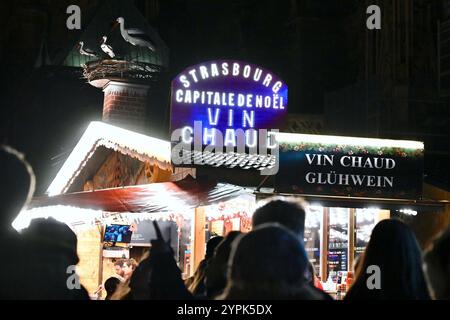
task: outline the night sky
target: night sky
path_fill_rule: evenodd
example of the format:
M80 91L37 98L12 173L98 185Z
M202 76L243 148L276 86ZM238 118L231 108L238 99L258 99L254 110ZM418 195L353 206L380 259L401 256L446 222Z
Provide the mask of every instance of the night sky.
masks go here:
M315 0L270 1L204 0L186 1L174 0L148 1L133 1L170 49L169 66L152 90L148 112L148 132L155 137L168 138L170 81L178 73L190 65L213 59L237 59L260 65L278 74L289 86L289 113L326 114L325 100L328 93L345 88L363 79L367 62L363 56L366 44L365 7L362 1ZM65 50L75 34L65 28L66 9L69 4L79 4L85 17L93 14L102 1L0 1L1 111L0 141L8 143L25 152L36 172L38 180L38 193L43 193L91 120L101 120L103 93L86 83L79 72L54 65L34 68L41 46L44 42L52 60ZM435 52L435 34L429 33L427 47L412 47L407 59L410 71L406 80L387 75L385 80L399 81L402 85L410 86L410 92L414 92L415 79L429 79L429 90L414 100L427 100L430 117L424 125L419 125L416 119L422 119L422 110L428 106L416 105L410 109L407 126L395 131L395 120L387 130L378 133L381 138L417 139L427 141L449 141L450 114L447 100L436 95ZM427 169L429 175L444 176L449 172L449 144L431 143ZM412 27L411 34L425 28L435 28L436 20L442 15L440 7L425 1L415 1L414 14L432 17ZM383 5L389 1L374 1ZM362 136L367 132L353 133ZM417 40L423 35L417 32ZM387 19L385 29L390 27ZM403 63L401 59L393 65Z

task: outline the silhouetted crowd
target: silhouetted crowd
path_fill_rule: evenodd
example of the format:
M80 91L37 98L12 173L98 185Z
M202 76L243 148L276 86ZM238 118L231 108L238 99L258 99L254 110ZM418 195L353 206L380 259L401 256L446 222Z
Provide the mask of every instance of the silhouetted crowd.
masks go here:
M205 258L199 265L192 278L183 280L171 246L162 239L152 240L150 249L138 263L131 259L116 262L117 275L106 280L103 286L107 294L106 300L192 300L215 299L227 300L262 299L333 300L320 288L304 247L305 211L300 203L282 199L272 199L255 211L252 218L252 231L245 234L234 231L223 237L213 237L208 241ZM0 299L11 299L90 300L89 294L68 272L68 266L74 266L78 263L76 235L68 226L51 218L34 219L27 228L18 233L10 226L15 218L32 196L34 188L34 174L21 153L3 145L0 149L1 192L0 247L2 253ZM394 219L380 221L374 228L369 242L355 269L355 278L345 297L346 300L383 299L450 299L450 229L440 235L423 254L413 232L405 223ZM367 285L371 273L366 271L372 266L377 266L381 272L380 287L374 289Z

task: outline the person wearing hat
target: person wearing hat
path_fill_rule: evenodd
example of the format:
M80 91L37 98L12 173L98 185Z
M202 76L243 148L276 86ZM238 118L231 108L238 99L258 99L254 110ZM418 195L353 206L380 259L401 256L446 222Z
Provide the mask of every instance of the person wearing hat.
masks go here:
M25 289L27 299L51 300L88 300L89 296L86 290L79 282L78 276L74 272L74 267L78 264L79 260L77 253L77 238L75 234L67 225L52 218L40 218L32 220L30 226L22 231L22 235L27 248L28 260L30 271L27 277L28 281Z
M235 300L273 300L277 299L286 300L327 300L324 296L314 290L306 276L309 263L306 252L302 244L298 239L296 234L280 224L274 223L266 223L258 226L249 233L238 236L233 242L228 264L228 282L223 294L216 299Z

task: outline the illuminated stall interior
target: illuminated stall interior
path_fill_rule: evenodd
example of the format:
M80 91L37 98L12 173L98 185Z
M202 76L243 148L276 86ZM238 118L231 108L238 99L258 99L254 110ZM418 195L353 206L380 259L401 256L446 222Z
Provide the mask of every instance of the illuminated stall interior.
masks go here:
M217 236L225 236L231 231L249 232L251 229L251 218L255 202L254 196L249 194L229 201L205 207L206 224L205 225L206 231L210 237Z
M201 261L203 260L206 252L206 244L212 237L219 236L225 237L229 232L234 231L249 232L251 229L251 218L256 205L256 197L247 190L232 199L226 201L222 201L211 205L196 208L193 229L192 238L194 243L192 252L194 257L193 264L193 268L188 269L185 275L192 275Z
M337 276L338 272L345 273L353 270L354 264L365 248L369 240L373 228L381 220L390 218L390 211L373 208L356 208L324 207L311 205L307 207L305 226L305 247L309 258L315 269L316 274L319 275L322 281L326 281L330 275L333 279Z

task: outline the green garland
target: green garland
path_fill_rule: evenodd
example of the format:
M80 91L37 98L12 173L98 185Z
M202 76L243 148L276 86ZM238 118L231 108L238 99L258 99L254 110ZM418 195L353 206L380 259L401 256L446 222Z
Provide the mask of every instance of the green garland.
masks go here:
M310 151L328 153L339 153L351 155L371 155L386 156L409 157L423 157L424 149L413 149L393 147L374 147L350 145L329 144L300 142L298 143L280 143L280 149L282 152L293 151L299 152L306 151Z

